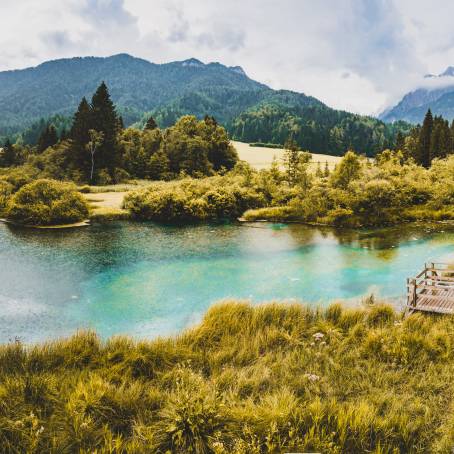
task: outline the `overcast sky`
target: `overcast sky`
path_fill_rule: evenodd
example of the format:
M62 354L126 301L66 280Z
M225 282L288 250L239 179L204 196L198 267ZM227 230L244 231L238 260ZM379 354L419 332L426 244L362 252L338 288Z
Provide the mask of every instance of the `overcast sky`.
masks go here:
M105 56L125 52L158 63L195 57L205 62L218 61L227 65L241 65L250 77L276 88L287 88L313 95L331 106L360 113L375 114L398 100L401 95L421 83L421 77L428 72L439 73L454 62L454 2L448 0L156 0L0 0L0 70L34 66L46 60L65 57L90 55Z

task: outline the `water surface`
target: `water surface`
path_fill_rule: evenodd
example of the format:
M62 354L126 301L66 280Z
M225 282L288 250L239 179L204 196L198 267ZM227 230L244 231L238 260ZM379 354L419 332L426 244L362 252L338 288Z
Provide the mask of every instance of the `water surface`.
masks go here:
M149 223L120 222L72 230L50 231L22 229L0 224L0 343L19 338L26 342L49 339L73 333L77 328L92 328L104 337L116 334L127 334L139 337L152 337L174 333L199 321L206 309L215 301L228 298L240 298L258 302L276 299L295 299L311 304L324 305L333 300L355 301L371 293L400 302L405 292L405 279L420 269L426 261L441 261L454 257L454 230L447 227L423 227L412 226L372 231L339 231L294 225L264 224L182 227L164 227Z

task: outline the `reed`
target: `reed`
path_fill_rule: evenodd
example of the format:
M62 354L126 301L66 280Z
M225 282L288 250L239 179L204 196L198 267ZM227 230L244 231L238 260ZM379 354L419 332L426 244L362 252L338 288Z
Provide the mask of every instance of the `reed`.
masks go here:
M335 453L354 452L392 453L398 452L447 453L454 447L454 318L415 314L405 319L387 306L375 303L363 308L353 309L336 304L322 310L295 304L276 303L254 306L238 300L216 304L208 311L200 325L172 338L138 341L122 336L102 341L92 332L79 332L70 338L27 347L18 342L0 346L0 445L5 453L79 452L120 453L265 453L314 451Z

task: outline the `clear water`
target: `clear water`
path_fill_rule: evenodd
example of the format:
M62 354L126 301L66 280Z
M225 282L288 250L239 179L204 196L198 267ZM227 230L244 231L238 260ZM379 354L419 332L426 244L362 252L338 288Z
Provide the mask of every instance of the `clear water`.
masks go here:
M92 328L104 337L116 334L127 334L139 337L152 337L174 333L199 321L209 305L220 299L239 298L258 302L276 299L296 299L309 304L324 305L333 300L356 301L363 295L371 293L399 301L405 293L405 279L420 269L426 261L446 260L454 257L454 230L447 227L425 228L414 226L373 231L338 231L293 225L263 224L183 227L165 227L152 224L122 222L64 231L41 231L0 226L0 343L18 338L26 342L44 340L70 334L79 328Z

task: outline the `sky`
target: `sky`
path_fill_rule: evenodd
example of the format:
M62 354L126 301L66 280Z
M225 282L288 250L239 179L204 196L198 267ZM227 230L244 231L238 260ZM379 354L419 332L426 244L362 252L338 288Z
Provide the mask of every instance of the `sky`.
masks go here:
M359 113L375 115L397 102L404 93L429 82L422 77L428 73L441 73L447 66L454 65L454 1L447 0L294 0L0 0L0 71L35 66L46 60L76 56L107 56L120 53L127 53L157 63L196 58L204 62L218 61L229 66L241 66L250 77L277 89L286 88L315 96L330 106Z

